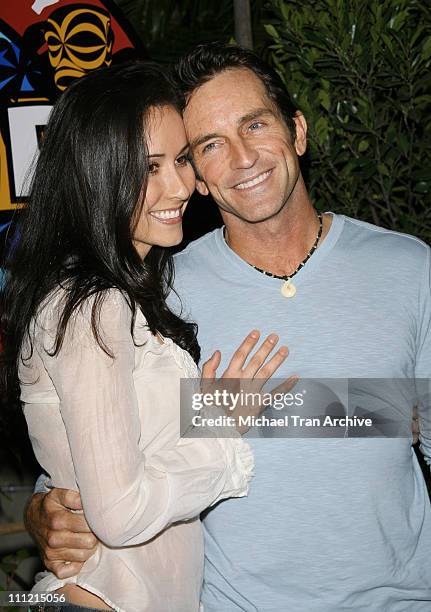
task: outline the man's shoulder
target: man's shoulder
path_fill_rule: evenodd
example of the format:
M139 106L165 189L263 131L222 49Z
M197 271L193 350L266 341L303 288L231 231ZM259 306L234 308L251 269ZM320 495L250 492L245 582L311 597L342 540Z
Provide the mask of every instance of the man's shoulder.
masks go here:
M193 269L198 263L202 264L206 264L210 261L216 245L217 235L221 230L218 228L205 234L199 238L191 242L181 251L175 254L174 257L175 271L180 274L184 272L188 269Z
M193 302L195 310L207 297L207 295L211 288L208 284L208 278L211 268L215 267L214 262L218 261L215 255L217 237L217 233L222 230L216 229L189 243L186 248L174 255L174 269L175 273L174 282L174 290L170 294L168 300L171 308L185 318L190 318L190 302Z
M345 243L349 245L349 250L355 251L356 249L361 250L363 254L367 254L371 257L377 258L381 261L387 259L394 264L401 259L406 264L409 260L414 264L429 257L430 247L422 240L412 235L389 229L363 221L345 216L344 221Z

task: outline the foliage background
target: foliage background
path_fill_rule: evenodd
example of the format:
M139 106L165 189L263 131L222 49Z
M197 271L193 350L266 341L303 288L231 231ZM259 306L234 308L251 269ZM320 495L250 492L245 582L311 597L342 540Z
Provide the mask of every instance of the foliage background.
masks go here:
M430 4L410 0L355 0L344 2L337 0L309 0L305 2L293 1L272 3L274 18L265 27L272 40L270 56L309 122L310 154L309 186L313 200L321 209L332 209L388 227L418 235L431 242L431 160L430 137L431 80L430 69L431 49Z

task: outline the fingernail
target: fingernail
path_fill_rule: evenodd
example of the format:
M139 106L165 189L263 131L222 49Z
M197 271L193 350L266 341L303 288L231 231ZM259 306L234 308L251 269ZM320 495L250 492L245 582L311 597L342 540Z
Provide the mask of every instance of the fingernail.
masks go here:
M272 334L268 337L268 341L274 344L278 341L278 336L276 334Z
M258 330L254 330L250 333L250 337L254 338L258 338L259 336L259 332Z
M285 355L287 355L289 351L288 352L288 347L286 346L282 346L281 348L280 346L279 353L284 356Z

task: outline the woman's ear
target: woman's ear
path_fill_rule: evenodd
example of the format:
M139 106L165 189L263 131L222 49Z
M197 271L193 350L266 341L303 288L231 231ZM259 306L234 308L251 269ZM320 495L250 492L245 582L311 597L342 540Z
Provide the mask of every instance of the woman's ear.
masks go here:
M205 196L209 195L209 191L207 187L205 182L203 180L197 179L196 184L196 188L199 193L204 196Z
M295 149L298 156L301 156L305 153L307 145L307 137L306 139L307 131L307 124L304 115L298 110L293 118L295 125L296 130L295 145Z

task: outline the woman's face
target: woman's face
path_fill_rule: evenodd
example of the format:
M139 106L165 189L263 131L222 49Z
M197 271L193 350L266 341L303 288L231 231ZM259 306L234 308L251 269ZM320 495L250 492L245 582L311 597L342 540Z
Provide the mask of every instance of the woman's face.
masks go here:
M144 203L134 231L133 242L140 256L144 258L153 245L168 247L179 244L183 238L182 227L182 218L189 199L195 188L195 175L188 158L188 144L181 115L173 107L166 106L152 109L147 121L147 145L149 156L149 172L147 188Z

